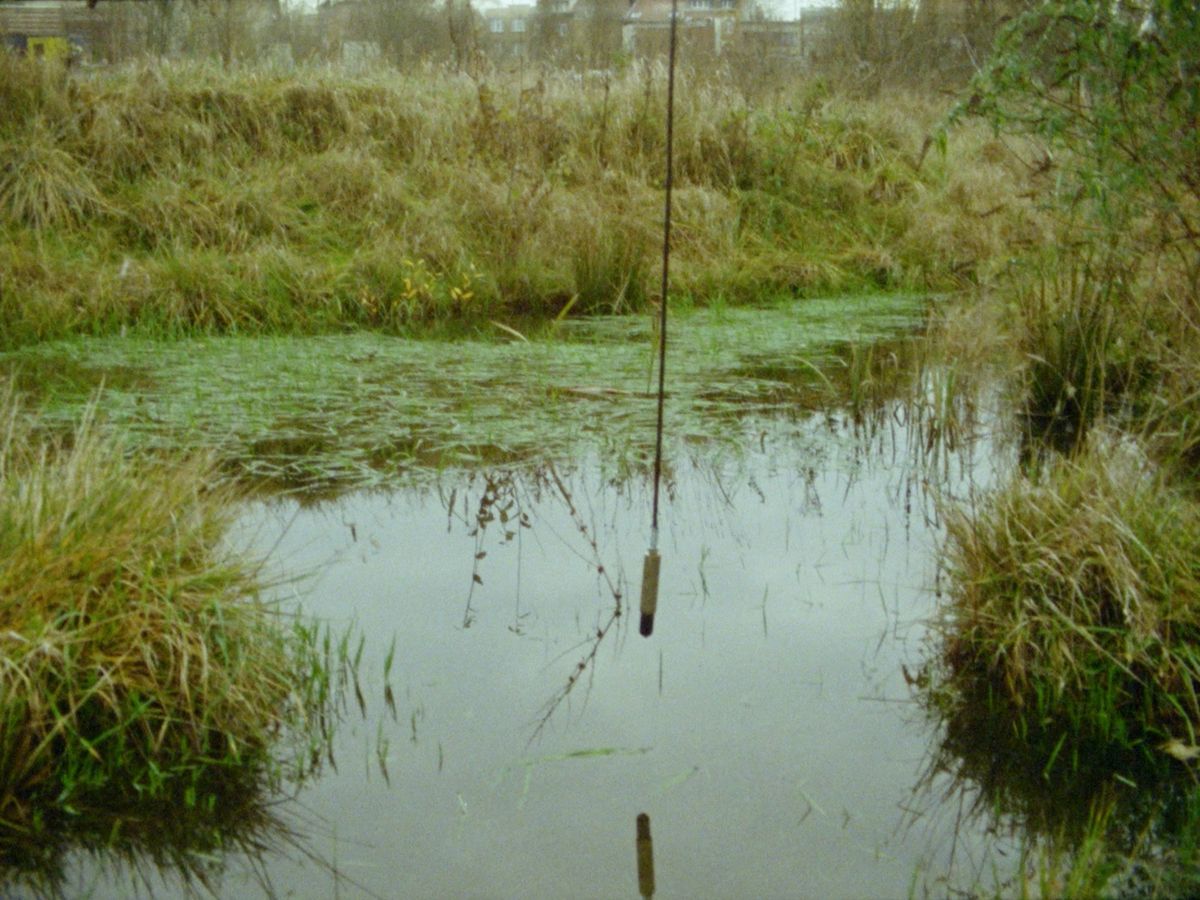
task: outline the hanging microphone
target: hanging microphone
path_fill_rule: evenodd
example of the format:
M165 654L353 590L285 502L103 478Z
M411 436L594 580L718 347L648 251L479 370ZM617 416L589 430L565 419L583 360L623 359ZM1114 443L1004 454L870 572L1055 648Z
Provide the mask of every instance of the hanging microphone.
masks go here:
M667 113L666 120L666 145L661 298L659 329L656 439L654 460L651 541L644 562L641 593L639 633L647 638L652 634L657 601L661 559L657 549L660 489L663 449L666 351L673 174L673 119L677 30L677 0L672 0L669 45Z
M642 578L640 605L640 620L639 633L645 637L652 635L657 602L661 558L653 542L645 557Z
M638 889L642 898L651 898L655 892L655 878L654 869L653 846L650 828L650 817L644 813L637 815L636 824L636 846Z

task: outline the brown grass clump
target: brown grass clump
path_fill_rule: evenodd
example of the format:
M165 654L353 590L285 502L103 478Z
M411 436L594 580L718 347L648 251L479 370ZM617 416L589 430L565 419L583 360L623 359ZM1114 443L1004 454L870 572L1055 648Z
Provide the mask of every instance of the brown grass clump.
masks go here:
M60 146L47 123L38 119L19 137L0 142L0 219L7 218L13 222L40 231L58 227L68 228L79 225L102 209L105 202L82 161Z

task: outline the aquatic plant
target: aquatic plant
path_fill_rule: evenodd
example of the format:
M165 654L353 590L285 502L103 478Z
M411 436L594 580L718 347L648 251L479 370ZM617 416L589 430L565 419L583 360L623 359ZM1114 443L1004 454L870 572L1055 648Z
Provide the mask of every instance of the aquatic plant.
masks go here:
M938 643L929 671L937 704L947 712L971 708L1001 724L1038 753L1047 779L1080 768L1098 754L1119 771L1124 757L1158 768L1178 766L1200 754L1200 694L1200 565L1200 507L1184 493L1166 483L1137 449L1113 437L1107 446L1082 452L1076 459L1051 462L1034 477L1017 479L971 505L946 509L948 592L936 629Z
M225 543L234 512L234 494L205 457L172 460L133 456L96 426L94 405L74 431L61 440L50 440L7 390L0 397L0 834L36 836L95 809L136 811L158 802L209 807L229 790L296 779L318 759L332 725L333 659L318 647L318 632L263 601L259 564L234 553Z
M653 450L654 406L646 400L653 357L644 317L606 317L519 326L531 339L515 340L503 322L456 333L458 340L399 341L372 332L301 338L224 337L218 340L155 341L129 337L45 344L0 355L0 364L42 409L45 421L63 429L80 419L95 389L104 385L105 428L117 429L128 446L140 452L212 451L239 483L275 491L334 492L395 483L448 466L547 462L598 449L613 468L641 464ZM850 367L843 363L847 338L863 344L886 340L899 354L924 305L919 297L863 297L853 300L801 300L771 308L686 311L674 319L673 415L676 431L669 440L743 443L748 416L793 419L848 402ZM881 350L870 392L871 417L880 417L887 399L903 390L903 369Z

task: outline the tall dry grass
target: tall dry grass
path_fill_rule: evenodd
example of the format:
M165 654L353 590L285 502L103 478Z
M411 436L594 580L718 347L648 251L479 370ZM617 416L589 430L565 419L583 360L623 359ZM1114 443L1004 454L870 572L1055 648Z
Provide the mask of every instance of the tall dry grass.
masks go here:
M392 323L518 311L553 315L577 297L576 310L627 309L654 298L663 166L665 71L661 66L633 67L621 75L462 76L429 69L422 73L351 75L316 69L289 74L171 65L68 78L1 57L0 143L14 150L0 159L0 269L0 333L7 345L64 334L120 328L317 330L380 318L367 307L394 304L379 285L403 284L405 269L420 265L438 282L428 303L408 306ZM700 302L879 289L949 289L986 279L1013 245L1038 243L1041 233L1033 205L1018 196L1021 174L981 135L964 135L944 157L921 150L938 106L914 96L851 103L803 82L752 105L729 82L683 74L676 113L677 225L673 265L677 291ZM470 279L470 304L452 292Z

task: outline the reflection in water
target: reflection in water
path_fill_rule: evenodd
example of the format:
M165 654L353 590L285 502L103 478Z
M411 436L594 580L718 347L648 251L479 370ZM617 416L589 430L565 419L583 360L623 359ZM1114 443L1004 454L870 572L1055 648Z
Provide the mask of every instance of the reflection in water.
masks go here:
M68 818L39 832L35 840L12 832L0 834L0 897L147 896L176 893L221 895L220 886L228 869L242 869L264 894L271 895L268 861L283 857L306 861L330 873L335 884L354 885L316 854L298 825L287 818L294 810L267 786L232 783L215 790L209 803L188 805L183 797L153 805L126 803L119 808ZM86 875L79 868L86 861Z
M399 688L369 682L366 696L385 695L364 727L339 736L339 765L305 794L304 805L334 826L325 852L380 896L587 896L597 884L628 884L628 808L652 797L658 829L672 838L671 858L688 858L687 870L665 867L663 885L655 885L648 818L638 820L638 887L642 896L891 896L903 893L916 866L915 848L893 839L894 826L927 743L896 714L905 644L930 606L932 528L924 474L903 471L909 446L931 455L951 450L943 393L931 387L909 408L889 401L903 374L890 355L859 353L822 381L800 347L791 347L775 383L758 391L736 372L697 371L704 388L676 398L685 415L668 471L671 506L662 534L671 576L660 585L671 619L653 648L624 640L626 580L645 550L646 454L608 451L623 437L586 403L557 398L546 425L533 428L509 403L488 405L537 447L536 463L446 470L390 493L360 493L329 505L261 504L246 519L288 572L316 572L302 599L307 612L333 622L356 621L370 638L364 669L393 673ZM279 895L312 896L312 873L292 856L261 861ZM597 860L584 874L578 863L579 822L594 828ZM599 448L555 437L571 431L604 435ZM731 832L744 836L745 851L732 860L722 853ZM579 348L582 362L608 359L589 344ZM579 384L582 374L570 367L554 383ZM531 731L546 752L527 760ZM819 393L821 413L797 401ZM227 896L251 895L237 886L225 879Z
M360 886L321 856L311 844L315 822L303 819L297 797L328 770L337 771L336 735L341 725L356 726L351 700L365 719L368 705L359 676L365 637L353 648L353 629L334 631L314 625L313 654L305 658L313 676L293 685L296 715L284 717L268 731L268 754L216 765L197 752L188 757L190 771L171 758L172 767L148 765L146 777L159 779L153 786L135 778L90 783L71 803L51 802L38 793L27 799L22 819L0 823L0 897L35 897L224 896L223 883L235 879L265 896L275 896L268 870L282 860L315 867L328 876L335 890ZM383 671L384 704L395 714L388 662ZM218 639L214 652L230 652ZM387 775L381 755L379 768Z
M600 548L594 523L590 524L585 520L555 467L550 463L545 468L557 494L571 517L571 523L588 548L588 556L582 557L593 568L612 599L612 609L596 627L594 635L590 635L586 643L587 651L578 662L563 686L546 703L530 741L538 738L558 708L569 697L584 674L594 667L596 657L609 632L613 630L622 619L624 590L620 586L619 576L616 583L600 556Z
M716 454L709 445L676 454L662 548L671 552L670 578L659 583L672 622L657 630L655 647L625 640L625 586L644 553L647 482L585 457L570 466L456 471L396 494L362 494L323 508L263 504L245 525L287 571L316 572L303 597L306 612L336 625L353 620L369 638L363 661L365 698L388 696L378 673L390 671L397 687L392 704L373 703L367 724L339 731L338 766L305 792L303 804L331 826L319 843L322 853L379 896L593 896L596 884L628 884L628 809L653 801L655 824L689 866L663 868L655 897L892 896L912 877L916 849L891 842L902 801L927 744L896 715L905 635L929 606L929 524L904 502L907 480L857 447L850 424L833 434L823 418L757 421L746 453ZM330 896L292 856L264 861L278 895ZM579 823L588 821L595 864L579 866ZM256 896L263 890L236 882L231 871L222 884L225 896ZM724 853L731 832L745 839L736 860ZM539 747L530 759L531 731Z
M640 895L644 898L651 898L655 893L655 883L653 845L650 828L650 818L648 814L642 813L637 816L636 823L636 849L638 888Z
M932 713L941 735L915 792L914 812L958 810L950 829L949 856L936 871L974 871L980 882L974 888L989 894L1029 893L1031 882L1043 894L1066 896L1157 897L1196 896L1200 886L1200 788L1194 771L1183 764L1151 768L1136 753L1098 748L1071 752L1071 759L1047 762L1040 744L966 705L946 717L937 712L936 698L920 697ZM974 847L967 835L991 833L997 840ZM916 679L918 691L930 691L923 679Z
M516 543L518 580L513 621L508 630L519 637L524 635L526 613L521 611L520 562L521 558L520 541L522 531L534 528L535 522L544 525L549 517L564 513L569 517L571 529L582 544L569 545L570 554L579 558L595 575L602 592L612 602L593 629L578 645L580 656L563 684L544 705L530 740L538 738L556 711L593 667L602 644L623 620L625 590L621 576L605 563L597 537L599 524L584 517L563 477L553 462L527 468L496 469L469 475L465 487L438 491L451 527L456 519L467 527L467 534L474 542L466 604L461 627L466 630L475 623L477 612L474 606L476 591L485 588L484 565L490 550ZM482 482L479 500L471 515L470 492L477 482ZM489 545L487 539L491 528L498 529L497 544ZM463 505L460 512L457 504L460 497Z

